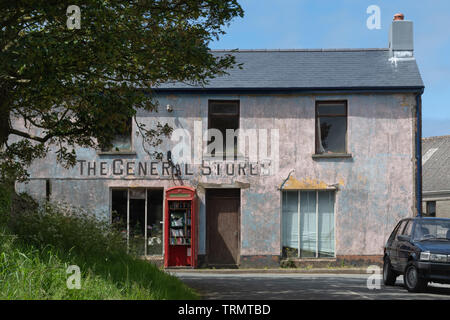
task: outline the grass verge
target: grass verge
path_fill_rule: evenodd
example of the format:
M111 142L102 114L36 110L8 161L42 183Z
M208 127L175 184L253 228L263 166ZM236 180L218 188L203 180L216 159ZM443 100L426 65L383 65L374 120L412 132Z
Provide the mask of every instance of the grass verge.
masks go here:
M22 195L19 210L12 208L13 213L7 224L0 225L0 299L197 299L198 295L175 277L167 274L154 265L127 253L122 237L110 225L79 209L47 204L41 207L35 206L24 206L24 201L31 202ZM70 265L79 266L81 273L81 289L68 289L67 280L73 274L65 272Z

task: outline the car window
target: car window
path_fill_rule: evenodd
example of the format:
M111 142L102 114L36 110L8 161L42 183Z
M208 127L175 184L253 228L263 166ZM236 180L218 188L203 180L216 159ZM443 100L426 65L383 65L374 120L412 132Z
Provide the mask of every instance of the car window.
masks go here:
M394 229L390 236L388 241L393 241L395 238L398 231L402 229L400 228L404 226L404 221L400 221Z
M403 220L402 222L401 220L401 224L398 229L396 235L398 235L402 234L403 229L404 229L407 222L408 222L407 220Z
M402 233L402 235L411 236L412 232L413 221L411 220L409 220L408 223L404 229Z
M450 240L450 221L442 219L435 219L431 220L425 220L417 221L414 232L414 240L420 241L425 240L433 241L434 240L439 240L443 241Z

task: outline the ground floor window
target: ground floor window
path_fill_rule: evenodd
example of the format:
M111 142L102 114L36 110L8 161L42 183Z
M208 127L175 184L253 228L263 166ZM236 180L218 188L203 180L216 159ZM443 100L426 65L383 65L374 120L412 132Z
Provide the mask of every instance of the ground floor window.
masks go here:
M335 195L335 191L304 191L294 190L294 191L282 191L282 237L283 257L290 257L313 258L326 257L335 257L335 252L334 209Z
M121 231L127 243L129 250L139 255L162 255L163 251L163 189L130 188L126 189L111 189L111 218L113 225Z

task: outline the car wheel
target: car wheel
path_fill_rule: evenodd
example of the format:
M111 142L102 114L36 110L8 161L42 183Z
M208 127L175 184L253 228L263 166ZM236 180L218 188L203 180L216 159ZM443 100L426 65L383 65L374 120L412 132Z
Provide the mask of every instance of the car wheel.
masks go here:
M428 282L420 276L419 272L417 268L413 263L409 263L406 268L405 271L404 278L404 282L406 289L410 292L420 292L424 290L427 286Z
M392 268L390 261L388 257L385 257L383 265L383 283L388 286L392 286L395 285L396 279L398 275Z

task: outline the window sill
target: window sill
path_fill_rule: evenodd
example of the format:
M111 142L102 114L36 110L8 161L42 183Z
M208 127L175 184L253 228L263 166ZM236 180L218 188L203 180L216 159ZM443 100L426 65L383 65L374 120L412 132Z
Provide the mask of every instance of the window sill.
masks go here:
M100 156L105 155L119 155L135 156L138 154L134 151L100 151L96 153Z
M312 154L312 158L314 159L331 158L352 158L352 154L346 153L329 153L325 154Z

